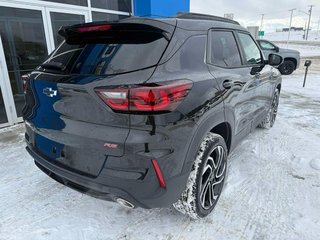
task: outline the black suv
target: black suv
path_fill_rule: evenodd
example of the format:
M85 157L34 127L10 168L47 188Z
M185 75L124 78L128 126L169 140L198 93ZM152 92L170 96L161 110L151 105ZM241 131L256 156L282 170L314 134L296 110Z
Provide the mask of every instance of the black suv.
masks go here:
M173 204L177 209L195 218L204 217L211 212L218 200L226 176L227 156L241 140L258 126L271 127L275 120L281 86L281 76L278 70L269 65L281 65L282 58L272 53L266 61L256 42L247 31L235 21L207 15L182 13L173 18L156 19L133 17L113 22L99 22L62 27L58 33L66 39L25 81L26 105L23 112L26 125L26 135L27 149L40 169L58 182L89 195L113 201L130 208L138 207L149 208L167 207Z

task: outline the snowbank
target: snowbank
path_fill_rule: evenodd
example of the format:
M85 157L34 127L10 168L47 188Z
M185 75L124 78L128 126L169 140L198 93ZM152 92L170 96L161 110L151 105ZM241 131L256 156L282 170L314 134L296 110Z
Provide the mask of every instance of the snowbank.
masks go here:
M320 240L320 234L320 115L320 74L310 74L306 88L301 88L303 75L299 72L284 78L278 116L274 127L270 130L257 129L242 142L229 156L228 175L223 193L213 213L206 219L194 221L170 208L147 210L141 209L127 210L114 203L102 201L76 192L50 179L35 166L31 157L26 153L22 125L0 132L0 177L0 240L22 239L26 240L47 239L58 240L83 239L218 239L243 239Z

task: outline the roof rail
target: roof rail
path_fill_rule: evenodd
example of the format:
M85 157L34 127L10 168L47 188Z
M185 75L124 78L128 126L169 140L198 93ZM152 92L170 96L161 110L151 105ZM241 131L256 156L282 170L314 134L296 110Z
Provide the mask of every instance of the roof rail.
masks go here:
M224 22L229 23L240 25L239 22L226 18L210 15L196 13L188 12L178 12L175 17L181 19L187 19L204 20L208 20Z

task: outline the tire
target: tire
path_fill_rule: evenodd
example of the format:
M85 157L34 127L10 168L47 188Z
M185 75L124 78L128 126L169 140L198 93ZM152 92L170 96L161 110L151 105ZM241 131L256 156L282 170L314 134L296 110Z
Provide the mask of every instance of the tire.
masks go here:
M213 210L220 196L226 175L227 165L227 153L228 151L224 139L219 135L211 133L208 133L203 140L201 144L187 182L186 188L181 195L180 199L172 205L179 211L188 215L193 219L197 219L205 217Z
M295 69L296 69L296 65L293 61L289 60L285 60L279 67L279 70L282 75L288 75L292 74Z
M279 89L276 89L274 93L273 98L271 103L270 108L266 117L258 126L260 128L267 129L272 128L275 122L278 110L279 99L280 95Z

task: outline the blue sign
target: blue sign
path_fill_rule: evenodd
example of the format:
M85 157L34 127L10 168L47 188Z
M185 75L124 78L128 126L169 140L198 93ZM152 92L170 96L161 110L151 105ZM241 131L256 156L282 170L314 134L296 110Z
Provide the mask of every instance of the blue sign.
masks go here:
M189 12L190 10L190 0L134 0L134 15L144 17L142 16L149 17L166 17L175 16L177 12Z

